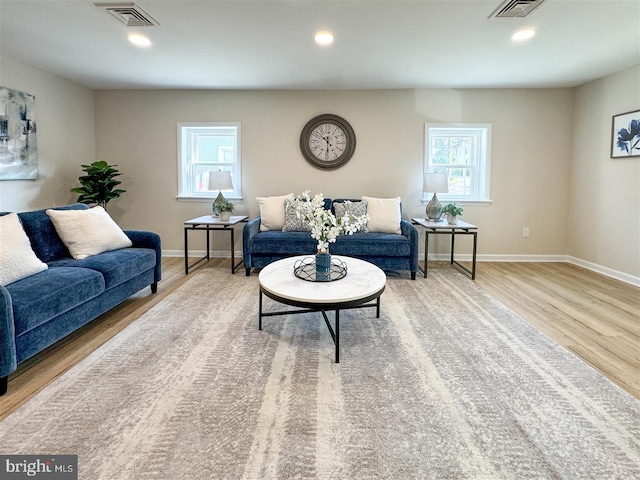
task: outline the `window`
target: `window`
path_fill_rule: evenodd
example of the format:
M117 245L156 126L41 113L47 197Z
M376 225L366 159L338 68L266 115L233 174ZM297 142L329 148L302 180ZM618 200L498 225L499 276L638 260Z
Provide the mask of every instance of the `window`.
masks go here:
M233 192L223 192L226 199L241 199L240 123L178 123L178 160L179 164L178 187L178 198L195 200L200 199L212 200L219 192L208 190L208 179L210 171L224 170L231 173L234 188Z
M448 177L449 187L449 194L437 194L441 200L456 201L490 201L490 160L491 124L425 124L425 172L446 173ZM429 202L430 195L424 194L423 200Z

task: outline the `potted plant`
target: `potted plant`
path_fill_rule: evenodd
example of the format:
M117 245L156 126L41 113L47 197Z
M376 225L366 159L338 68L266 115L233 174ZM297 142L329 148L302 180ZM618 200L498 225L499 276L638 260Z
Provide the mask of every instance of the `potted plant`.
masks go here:
M229 200L223 199L214 203L212 207L214 215L217 215L221 221L229 221L232 212L233 214L234 206Z
M442 213L447 215L447 220L448 224L453 225L457 224L457 217L462 215L464 208L455 204L456 203L451 203L444 206L441 211Z
M114 178L122 174L114 167L118 165L110 165L104 161L96 161L89 165L82 165L85 175L79 177L80 187L71 188L72 192L80 194L77 200L80 203L98 205L106 209L107 203L111 200L120 196L125 190L114 188L122 183Z

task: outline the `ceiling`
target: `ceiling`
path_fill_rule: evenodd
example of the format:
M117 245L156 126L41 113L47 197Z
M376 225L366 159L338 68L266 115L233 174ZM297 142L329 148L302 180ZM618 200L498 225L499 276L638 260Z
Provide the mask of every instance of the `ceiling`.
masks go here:
M640 63L640 0L547 0L524 18L488 18L504 0L263 0L253 1L135 0L135 4L158 22L160 26L128 27L95 5L93 0L0 0L0 54L95 89L146 88L249 89L374 89L423 88L573 87ZM334 45L324 48L316 45L312 37L317 30L331 30L335 36ZM539 34L526 42L514 43L509 37L522 27L534 27ZM144 50L128 42L127 33L144 33L154 44Z

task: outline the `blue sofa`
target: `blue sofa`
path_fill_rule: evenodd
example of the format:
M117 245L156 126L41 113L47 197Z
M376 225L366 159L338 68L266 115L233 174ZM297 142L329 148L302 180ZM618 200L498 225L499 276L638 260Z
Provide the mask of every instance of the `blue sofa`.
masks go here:
M79 260L73 259L57 233L51 220L45 209L17 214L38 258L48 265L48 269L4 286L0 286L0 395L6 393L9 374L16 370L19 364L48 347L109 310L146 286L151 286L152 293L157 293L157 284L161 277L161 242L158 234L143 231L125 230L125 234L132 240L132 247L105 252ZM90 208L82 203L55 208L57 210L77 210Z
M418 231L409 221L402 219L400 225L402 234L367 232L358 232L352 235L340 235L334 243L330 244L331 254L355 257L370 262L386 271L408 270L415 281L418 268ZM243 258L246 275L250 276L251 268L261 268L276 260L292 256L315 254L317 242L309 232L287 232L276 230L260 231L261 217L256 217L245 224L243 228ZM345 199L325 199L325 208L333 208L334 203L345 201ZM355 202L360 200L349 200Z

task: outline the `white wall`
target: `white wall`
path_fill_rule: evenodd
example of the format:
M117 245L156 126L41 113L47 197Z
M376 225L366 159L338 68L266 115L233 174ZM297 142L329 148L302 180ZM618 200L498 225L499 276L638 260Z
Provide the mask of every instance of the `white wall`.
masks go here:
M242 123L243 187L244 199L236 211L254 217L258 212L255 196L304 191L323 192L327 197L402 196L405 217L425 215L421 197L425 122L472 122L493 124L492 193L493 204L489 206L468 206L462 219L480 226L479 253L517 255L564 255L566 251L566 229L573 102L573 89L496 89L489 90L243 91L168 91L164 90L100 91L96 92L96 150L98 158L119 165L126 194L110 204L110 210L126 228L145 228L157 231L163 239L163 249L179 251L183 248L183 220L209 213L210 204L177 202L176 123L190 121L233 121ZM304 160L298 147L300 131L308 120L321 113L334 113L348 119L358 136L355 155L344 167L330 171L316 169ZM531 238L522 238L522 226L530 226ZM461 241L461 252L469 251L470 242Z
M0 86L25 92L35 96L35 109L37 130L39 178L35 180L0 181L0 211L23 211L73 203L78 196L69 191L77 184L78 176L82 174L80 165L95 161L95 106L94 91L56 76L0 56Z
M640 65L576 88L573 128L573 148L571 164L571 188L568 230L568 254L580 260L628 274L640 278L640 157L610 159L610 155L613 115L640 109Z

